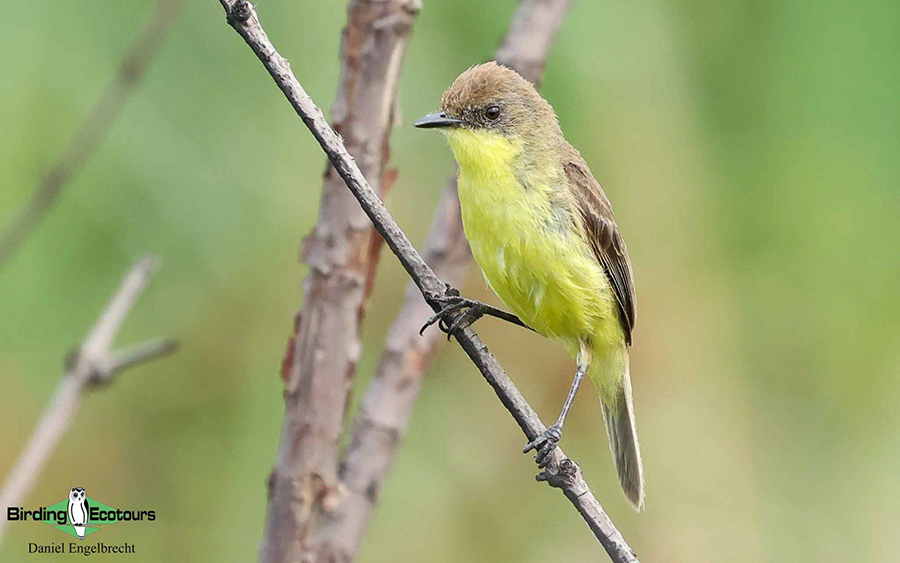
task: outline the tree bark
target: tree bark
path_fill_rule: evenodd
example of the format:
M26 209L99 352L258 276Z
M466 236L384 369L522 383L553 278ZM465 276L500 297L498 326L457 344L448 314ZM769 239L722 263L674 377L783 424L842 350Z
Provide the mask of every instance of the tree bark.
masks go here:
M361 349L359 333L382 242L359 205L330 164L325 171L318 222L304 242L300 257L311 267L304 283L304 304L296 320L283 365L285 412L278 454L269 482L269 502L261 556L262 561L294 561L308 558L319 543L313 523L338 492L338 442L342 430L354 372ZM351 155L372 182L373 190L383 195L393 181L394 173L386 170L400 70L412 25L420 7L420 0L352 0L348 7L348 21L342 36L340 86L331 112L334 129L342 136Z

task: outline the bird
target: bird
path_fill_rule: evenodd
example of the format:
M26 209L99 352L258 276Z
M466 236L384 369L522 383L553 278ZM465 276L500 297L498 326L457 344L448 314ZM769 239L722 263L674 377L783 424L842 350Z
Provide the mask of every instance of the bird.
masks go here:
M492 61L471 67L459 75L442 95L440 109L415 122L414 127L438 129L446 139L458 165L458 194L464 231L475 260L490 288L513 314L453 294L440 304L445 305L425 326L439 320L449 335L486 314L513 321L563 345L576 361L575 376L557 421L524 447L525 454L533 449L539 467L545 468L562 435L563 426L583 378L587 375L598 392L609 444L623 492L636 512L644 508L645 484L634 410L629 355L636 315L634 274L623 236L617 226L610 201L579 152L565 138L552 105L539 94L533 84L508 67ZM445 324L455 310L454 322Z
M69 519L69 523L74 527L78 539L83 541L85 537L85 527L89 519L89 503L86 496L86 490L82 487L74 487L70 490L67 506L67 512Z

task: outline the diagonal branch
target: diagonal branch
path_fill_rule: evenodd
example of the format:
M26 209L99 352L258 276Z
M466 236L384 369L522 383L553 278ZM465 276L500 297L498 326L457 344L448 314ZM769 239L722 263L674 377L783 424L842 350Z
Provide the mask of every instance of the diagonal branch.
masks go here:
M110 348L125 319L148 284L151 276L157 267L157 261L151 257L145 257L134 266L123 280L118 290L98 319L79 349L67 359L66 372L22 452L12 467L0 493L0 506L18 506L34 486L42 468L71 424L80 405L83 394L99 385L109 383L122 370L174 352L178 344L173 340L155 339L129 348L121 352L113 352ZM0 519L0 542L2 540L6 519Z
M304 559L319 542L315 522L339 484L337 473L339 445L354 372L361 348L359 330L374 277L382 241L335 169L329 165L325 171L318 221L303 245L302 258L311 267L304 283L304 304L296 319L283 366L285 411L277 458L269 480L270 492L261 559L271 561ZM348 20L342 34L340 83L331 114L335 130L345 139L346 147L377 193L383 195L393 180L395 172L386 170L400 69L420 0L351 0L348 6Z
M380 492L398 453L402 437L406 434L413 408L420 391L424 373L445 340L440 330L430 330L420 337L418 330L432 312L415 285L410 282L402 306L391 327L377 372L367 390L359 413L354 421L350 444L340 466L340 476L345 492L338 505L329 511L325 532L325 546L330 556L324 560L349 560L356 552L365 533ZM559 30L568 5L568 0L522 0L511 22L509 30L495 55L497 61L516 70L535 84L540 81L548 52ZM473 260L462 227L455 174L447 181L447 186L435 211L431 229L426 244L425 259L441 279L455 287L462 284Z
M448 287L438 278L390 215L383 203L370 186L338 134L329 126L322 112L313 102L291 71L288 61L278 53L264 31L252 6L245 0L219 0L226 11L228 21L259 58L302 120L322 147L338 173L432 308L436 311L441 307L437 299L447 294ZM565 456L558 447L552 454L550 466L537 477L562 490L615 562L634 562L637 558L606 514L586 483L577 464ZM488 349L470 326L458 334L457 339L530 441L547 429ZM292 538L299 543L304 538ZM285 494L297 494L286 490Z
M0 268L6 263L31 232L43 219L53 206L64 187L78 172L98 146L122 110L129 96L139 84L183 4L183 0L158 0L156 10L132 48L121 61L118 72L60 157L43 177L27 204L19 210L0 234Z

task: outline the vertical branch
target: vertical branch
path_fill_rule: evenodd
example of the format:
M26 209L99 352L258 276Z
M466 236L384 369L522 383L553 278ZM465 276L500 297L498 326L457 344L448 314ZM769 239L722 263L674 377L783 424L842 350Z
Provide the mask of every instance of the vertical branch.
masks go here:
M335 169L329 165L325 172L318 222L303 244L302 258L311 268L304 284L305 296L286 355L282 376L285 386L285 413L277 460L270 476L269 502L261 555L263 561L300 560L317 542L310 525L337 489L338 443L351 388L352 378L361 349L359 330L377 262L380 238ZM347 149L379 194L384 195L394 174L384 170L389 157L389 137L394 119L395 99L403 60L412 25L420 7L420 0L352 0L348 6L348 20L342 34L340 83L331 114L335 130L345 139Z
M448 287L425 262L369 184L338 134L330 127L323 114L306 92L291 70L289 62L279 54L263 29L251 4L246 0L219 0L228 15L228 22L254 52L323 150L376 229L434 310L440 310L439 298L448 295ZM636 562L637 557L606 514L586 483L578 465L566 456L560 447L551 454L548 466L537 478L562 491L615 563ZM472 328L468 327L456 334L457 341L481 373L528 439L532 440L547 429L536 413ZM283 536L283 541L296 544L287 548L297 561L309 545L307 536L299 535L294 537ZM298 500L310 490L277 489L274 493L289 495ZM332 493L332 498L326 498L321 504L326 507L332 503L334 491L326 491ZM287 513L284 517L301 519L304 515ZM302 509L304 505L295 502L284 505ZM458 319L457 313L450 321Z
M15 215L0 235L0 268L6 263L18 248L49 212L65 186L77 173L95 151L122 110L128 98L140 83L167 33L183 5L183 0L158 0L155 12L130 50L120 62L118 72L60 157L43 177L30 199Z
M174 340L155 339L119 352L111 352L111 346L127 316L146 287L157 265L156 259L145 257L134 266L122 281L121 285L88 334L77 353L68 361L66 372L25 447L11 469L0 493L0 506L17 506L33 487L44 465L71 424L85 392L99 385L111 382L114 376L122 370L171 353L177 348ZM0 521L0 542L7 520L3 517Z
M420 336L418 330L432 312L414 284L410 283L400 310L391 327L377 372L366 392L359 414L354 421L350 445L342 462L340 475L345 493L326 519L322 561L344 561L352 559L365 533L380 492L399 450L401 439L406 433L413 408L420 391L423 376L432 359L445 340L439 330L433 329ZM523 0L516 11L504 40L494 55L497 61L514 69L532 82L540 82L548 52L561 26L569 0ZM461 285L473 259L463 232L455 176L450 178L435 213L426 245L425 259L439 277L453 286Z

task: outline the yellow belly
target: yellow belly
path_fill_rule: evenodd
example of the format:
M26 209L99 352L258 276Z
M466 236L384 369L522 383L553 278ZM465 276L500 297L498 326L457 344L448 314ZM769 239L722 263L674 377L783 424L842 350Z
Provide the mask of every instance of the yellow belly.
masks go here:
M519 148L504 139L471 132L452 132L447 135L460 166L459 193L464 229L475 259L489 285L509 309L540 334L561 341L574 357L581 342L589 343L594 360L589 374L600 389L619 383L623 368L624 333L619 322L614 293L603 269L594 256L587 242L577 231L570 217L560 215L559 205L553 206L556 189L531 177L527 187L520 182L511 163Z
M464 228L475 259L492 289L511 310L536 331L548 337L569 341L601 339L611 343L621 339L621 329L616 330L618 322L614 297L604 271L591 254L590 247L571 229L558 229L537 212L542 207L550 214L549 205L528 197L498 202L462 170L459 187ZM522 189L513 181L508 190ZM493 191L507 191L495 184Z

